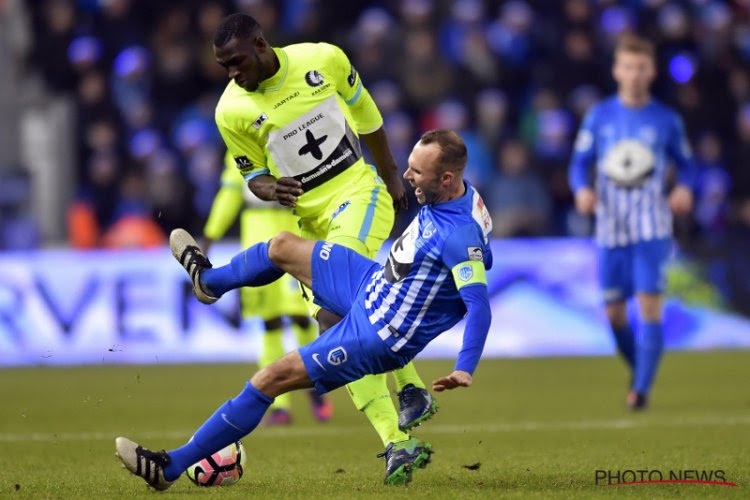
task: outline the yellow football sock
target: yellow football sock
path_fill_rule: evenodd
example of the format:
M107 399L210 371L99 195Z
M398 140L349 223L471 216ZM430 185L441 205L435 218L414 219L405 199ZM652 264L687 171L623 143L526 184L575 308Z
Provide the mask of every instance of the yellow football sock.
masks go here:
M262 346L258 362L261 369L269 365L282 357L285 353L283 342L283 331L280 327L279 329L266 330L263 334L262 341ZM289 411L291 407L291 394L287 393L276 397L274 401L270 406L270 410L279 409L283 409Z
M297 341L297 346L300 347L306 345L310 343L316 339L318 335L318 326L314 321L310 321L310 323L305 329L296 323L292 323L292 327L295 337Z
M346 387L357 409L365 414L380 437L385 447L391 442L397 442L405 440L410 437L398 428L398 415L392 401L387 387L385 374L368 375L359 380L349 383Z
M418 388L425 389L425 386L418 374L412 361L400 369L392 371L393 376L397 387L397 391L401 391L406 385L411 384Z

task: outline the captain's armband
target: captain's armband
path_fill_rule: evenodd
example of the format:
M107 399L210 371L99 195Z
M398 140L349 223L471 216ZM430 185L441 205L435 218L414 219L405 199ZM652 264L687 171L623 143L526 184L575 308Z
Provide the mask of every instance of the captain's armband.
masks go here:
M483 261L468 260L455 265L452 269L452 273L456 287L459 290L465 286L473 284L487 284L485 267Z

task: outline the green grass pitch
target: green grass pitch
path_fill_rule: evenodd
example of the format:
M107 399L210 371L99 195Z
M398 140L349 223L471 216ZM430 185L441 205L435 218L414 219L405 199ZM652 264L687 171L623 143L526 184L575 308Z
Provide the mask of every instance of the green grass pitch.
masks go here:
M184 478L161 496L193 498L420 498L679 497L750 498L750 352L717 352L666 354L648 412L632 415L623 410L627 377L620 361L614 358L575 358L484 360L480 365L473 388L437 395L441 411L414 434L433 443L436 452L428 469L418 471L408 487L386 487L381 483L385 464L374 456L383 449L377 437L341 389L334 394L336 412L332 422L320 425L311 420L305 394L294 395L294 426L282 429L261 428L244 441L250 464L240 483L224 488L198 488ZM114 456L114 437L122 434L153 448L169 448L181 444L220 403L237 393L255 368L244 365L184 365L176 366L106 366L75 368L0 369L0 498L100 498L123 497L156 498L141 480L126 474ZM727 481L737 483L737 487L691 484L663 484L607 486L595 485L595 470L723 470ZM416 364L426 381L450 372L450 361L421 361Z

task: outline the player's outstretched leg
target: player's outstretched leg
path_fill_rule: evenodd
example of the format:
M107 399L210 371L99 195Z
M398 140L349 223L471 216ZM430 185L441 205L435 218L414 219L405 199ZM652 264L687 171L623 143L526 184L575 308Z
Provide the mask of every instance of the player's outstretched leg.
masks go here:
M170 235L170 245L174 256L186 270L193 283L193 290L199 300L205 303L212 303L228 291L245 286L255 287L269 284L277 280L287 272L309 287L311 286L311 257L315 242L300 238L290 233L282 232L267 243L263 242L254 245L234 256L228 265L213 268L190 234L183 229L174 229Z
M211 304L218 300L218 296L215 296L206 289L202 284L200 280L200 275L205 269L209 269L213 267L211 263L198 246L194 239L188 232L179 228L172 231L170 235L170 247L173 255L187 272L193 284L193 292L200 302L207 304Z
M413 473L416 468L424 468L430 461L430 455L433 453L431 444L412 437L410 439L396 443L390 443L386 448L384 452L378 455L379 458L385 458L386 462L386 470L384 482L390 485L405 484L411 481Z
M190 441L181 447L167 452L152 452L125 438L119 437L116 441L117 455L130 472L146 480L149 485L160 490L168 488L190 465L236 441L253 431L259 423L276 396L295 389L310 388L313 384L308 375L298 351L293 351L268 367L256 373L240 394L224 403L195 433Z

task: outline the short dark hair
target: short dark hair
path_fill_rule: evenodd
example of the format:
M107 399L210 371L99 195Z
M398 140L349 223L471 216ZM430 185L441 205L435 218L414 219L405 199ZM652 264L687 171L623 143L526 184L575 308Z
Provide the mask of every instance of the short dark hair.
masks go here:
M215 47L222 47L233 38L246 39L261 29L258 22L252 17L243 13L234 13L223 18L219 23L215 31L213 43Z
M440 153L437 160L441 172L450 171L462 172L465 168L467 161L467 149L463 140L457 133L451 130L443 129L426 131L421 137L419 142L423 145L427 145L435 143L440 147Z

